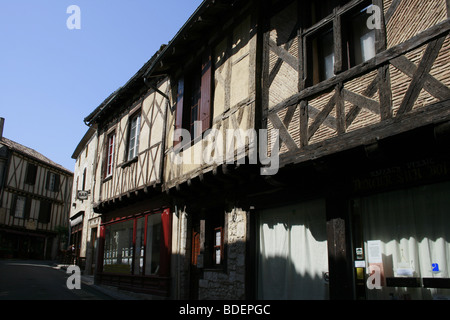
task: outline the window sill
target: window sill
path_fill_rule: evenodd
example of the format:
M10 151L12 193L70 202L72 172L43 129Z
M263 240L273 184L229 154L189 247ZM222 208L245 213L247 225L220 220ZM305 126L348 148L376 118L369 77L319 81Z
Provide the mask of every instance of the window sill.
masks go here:
M135 157L131 159L126 161L119 166L122 168L122 169L128 166L129 166L134 163L138 161L138 157L136 155Z
M111 180L112 180L112 174L106 177L102 180L102 183L105 183Z

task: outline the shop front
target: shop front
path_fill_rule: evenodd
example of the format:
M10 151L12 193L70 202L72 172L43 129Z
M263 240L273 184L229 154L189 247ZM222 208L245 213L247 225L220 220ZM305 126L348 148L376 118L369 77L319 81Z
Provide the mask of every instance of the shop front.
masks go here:
M99 260L96 278L100 283L115 286L126 290L142 292L165 296L169 294L170 267L171 215L170 209L158 209L134 215L111 218L101 224Z
M450 197L449 164L448 159L430 157L402 163L371 172L355 180L354 187L364 193L352 199L354 240L355 276L359 297L370 299L417 299L421 300L432 299L450 299Z
M326 199L317 199L295 204L261 210L258 216L258 262L257 299L274 299L291 300L306 299L321 300L329 298L329 288L326 280L328 272L327 237L326 220Z

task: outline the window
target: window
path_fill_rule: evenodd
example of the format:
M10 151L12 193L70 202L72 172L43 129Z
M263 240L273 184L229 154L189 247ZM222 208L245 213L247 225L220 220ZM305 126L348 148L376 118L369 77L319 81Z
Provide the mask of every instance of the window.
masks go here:
M33 164L29 163L28 162L27 168L25 180L25 183L30 185L34 185L35 183L37 171L37 166Z
M114 162L114 157L115 149L114 151L115 145L115 134L110 134L108 137L107 141L107 145L106 164L106 170L105 177L108 177L112 175L113 168Z
M210 128L211 114L211 72L211 56L208 54L202 58L202 61L196 64L178 80L177 101L175 117L175 129L184 129L188 130L192 139L199 137L205 131ZM182 138L181 135L174 140L174 146L181 142Z
M127 160L131 160L136 157L137 157L138 153L139 140L140 128L141 117L140 114L138 114L131 118L129 125L129 132L128 147L128 151Z
M355 66L369 60L375 56L375 30L367 27L368 14L367 13L368 8L373 5L369 5L360 10L356 10L355 12L351 12L345 19L344 32L349 37L346 39L345 46L347 59L346 63L351 67Z
M60 181L60 177L59 175L49 171L47 173L46 185L46 189L50 191L54 191L55 192L59 190Z
M220 265L222 264L223 256L223 229L222 227L218 227L214 229L214 252L213 263L216 265Z
M128 221L117 223L110 225L105 228L105 240L104 263L104 271L107 272L131 274L132 270L133 244L133 230L134 220L128 220Z
M38 222L43 223L48 223L50 222L51 212L52 205L51 202L45 201L40 201L39 213Z
M316 1L306 4L306 28L303 35L306 41L306 76L308 85L315 85L334 76L338 73L362 63L374 57L376 53L375 46L375 30L368 29L367 22L370 17L367 9L372 6L371 1L365 0L350 2L347 0L327 0L325 1Z
M335 56L333 38L333 29L329 29L323 31L319 33L310 40L308 44L309 52L309 56L312 63L308 72L312 77L312 84L316 84L332 77L336 74L334 72Z
M168 239L170 239L170 221L168 211L164 211L143 215L123 221L107 224L104 226L105 238L103 257L103 272L120 273L135 275L166 275L169 270L170 252L170 247Z
M159 270L161 261L161 229L162 227L161 214L154 214L147 217L147 242L145 256L145 275L157 274Z
M12 215L17 218L27 219L29 217L31 205L31 201L28 197L19 195L15 195L13 199L13 204L11 210Z
M225 248L224 250L226 228L224 227L225 215L223 212L217 211L205 220L205 261L204 263L206 268L211 268L224 269Z
M87 172L87 168L84 168L83 172L82 185L82 189L83 191L86 190L86 182Z

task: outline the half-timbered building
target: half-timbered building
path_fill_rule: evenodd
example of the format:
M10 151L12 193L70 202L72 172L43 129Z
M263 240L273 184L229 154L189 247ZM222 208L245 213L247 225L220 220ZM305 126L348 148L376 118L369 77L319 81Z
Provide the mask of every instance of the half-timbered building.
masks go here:
M70 201L73 173L34 150L4 137L0 129L0 244L1 254L7 257L39 259L56 259L61 250L65 250L67 243L68 222L70 207ZM2 122L1 129L3 129L4 118Z
M101 214L100 240L98 250L96 281L102 284L113 285L124 289L144 292L164 296L169 295L170 275L170 257L172 208L161 191L165 135L165 124L168 107L168 84L163 77L145 77L144 70L153 62L154 57L122 87L112 94L85 119L87 124L97 126L97 144L92 173L91 194L94 212Z
M450 37L450 5L448 0L312 0L220 1L205 0L171 41L158 52L138 73L86 118L87 123L99 125L96 175L93 190L95 209L102 214L102 269L98 272L99 279L124 287L145 288L177 298L210 299L299 299L432 298L449 294L449 204ZM154 264L154 243L158 243L158 264ZM158 231L159 243L153 237Z
M92 200L92 188L94 175L92 173L95 167L97 140L97 134L96 127L93 126L88 129L72 154L72 158L76 160L74 171L74 175L70 216L70 238L69 243L71 247L69 253L71 262L80 266L86 275L90 275L94 273L97 258L98 238L100 231L100 224L101 220L98 214L93 211Z

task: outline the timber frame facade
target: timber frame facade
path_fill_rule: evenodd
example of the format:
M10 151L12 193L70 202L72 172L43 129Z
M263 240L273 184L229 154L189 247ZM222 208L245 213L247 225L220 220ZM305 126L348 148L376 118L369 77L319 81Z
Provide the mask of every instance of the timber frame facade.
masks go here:
M433 195L449 193L450 47L450 1L371 0L283 1L217 1L205 0L168 45L162 47L128 82L109 97L85 119L86 124L98 126L98 142L92 191L94 209L102 218L96 278L100 282L177 299L304 299L427 298L448 294L449 271L436 273L436 264L450 268L449 254L436 253L449 251L448 230L439 230L439 225L449 221L449 202L438 197L434 209L410 210L411 222L393 222L394 229L378 224L383 214L374 202L397 193L402 208L412 205L407 194L425 195L433 187ZM229 129L241 132L254 131L259 142L268 143L268 153L259 157L279 155L278 173L271 175L261 175L262 162L250 163L250 143L246 144L243 153L235 149L233 161L196 161L200 155L209 159L218 153L207 148ZM367 278L375 265L381 269L382 289L368 290ZM402 221L393 201L384 200L384 211ZM381 257L372 257L368 249L377 244ZM424 224L419 223L428 213L435 218ZM181 137L177 133L182 129L187 134ZM425 197L423 208L430 208ZM405 234L396 234L403 227Z
M0 240L1 256L8 258L37 259L56 259L62 251L66 249L67 242L68 220L70 208L70 197L73 177L73 173L52 161L36 151L4 137L0 131Z

